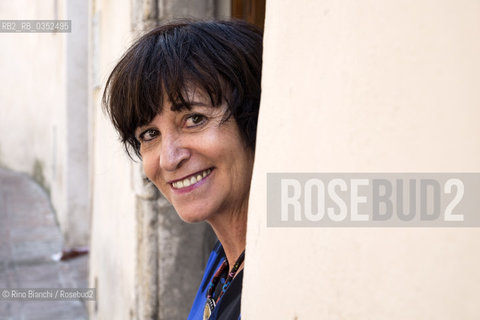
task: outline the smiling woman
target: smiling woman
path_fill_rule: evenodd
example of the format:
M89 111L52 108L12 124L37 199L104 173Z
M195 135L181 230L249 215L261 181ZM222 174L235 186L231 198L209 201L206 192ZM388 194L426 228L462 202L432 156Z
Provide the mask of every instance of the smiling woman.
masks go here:
M145 173L176 209L181 218L186 222L213 221L229 219L246 211L253 160L253 153L242 140L237 124L233 118L222 121L227 108L225 103L214 109L206 95L197 90L187 97L191 103L191 110L172 111L169 101L164 102L164 110L146 125L138 128L136 134L140 143L140 152Z
M204 221L209 223L219 239L209 258L202 281L188 319L239 319L245 243L248 200L253 164L260 92L262 45L262 34L256 27L240 21L213 21L209 22L179 22L158 27L142 37L127 51L110 75L103 98L104 105L128 152L132 151L141 158L145 173L172 205L183 220L190 223Z

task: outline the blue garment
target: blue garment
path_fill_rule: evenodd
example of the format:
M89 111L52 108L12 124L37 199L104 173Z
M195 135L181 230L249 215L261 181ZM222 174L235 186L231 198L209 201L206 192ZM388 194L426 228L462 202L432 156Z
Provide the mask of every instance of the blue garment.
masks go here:
M203 320L203 315L206 302L206 294L208 286L215 273L224 261L225 257L225 253L221 244L218 240L215 246L209 257L202 280L187 320ZM243 273L242 269L233 280L213 311L209 319L210 320L240 320L240 304L242 287Z

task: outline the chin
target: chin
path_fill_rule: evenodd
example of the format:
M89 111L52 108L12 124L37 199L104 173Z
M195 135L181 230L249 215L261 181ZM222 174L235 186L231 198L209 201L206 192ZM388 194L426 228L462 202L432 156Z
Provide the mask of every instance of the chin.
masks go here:
M206 219L203 219L196 216L185 216L179 215L179 216L181 219L183 221L190 224L198 223L206 221Z
M179 216L184 222L189 223L197 223L205 221L208 219L209 215L205 213L199 212L199 210L187 210L189 211L184 210L180 211L181 210L177 210L177 212Z

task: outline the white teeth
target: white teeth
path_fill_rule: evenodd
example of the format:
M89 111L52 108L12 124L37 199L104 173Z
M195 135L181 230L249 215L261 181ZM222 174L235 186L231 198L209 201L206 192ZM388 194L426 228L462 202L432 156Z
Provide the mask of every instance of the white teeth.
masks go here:
M206 177L211 171L211 169L206 169L208 170L205 170L201 173L195 176L183 179L183 180L172 183L173 187L177 189L184 188L182 187L187 187L191 185L196 183Z

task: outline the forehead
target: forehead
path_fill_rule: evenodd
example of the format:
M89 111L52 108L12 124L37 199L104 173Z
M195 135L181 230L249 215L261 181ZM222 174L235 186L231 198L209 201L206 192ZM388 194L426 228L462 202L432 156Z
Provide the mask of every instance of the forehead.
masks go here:
M163 102L158 111L156 115L161 115L167 113L173 112L174 113L180 113L192 110L193 108L200 107L206 107L216 109L217 105L216 105L211 97L201 88L197 86L188 86L181 95L174 100L168 97L168 95L164 95Z
M178 96L172 95L164 95L163 100L163 105L161 109L163 110L164 107L169 107L173 111L179 111L185 108L189 110L192 105L200 103L213 106L213 100L204 89L199 86L188 84L182 92Z
M228 108L226 102L215 105L213 100L205 90L198 86L189 85L182 94L181 98L177 98L177 100L173 101L166 95L163 96L163 102L158 108L156 113L151 116L147 121L144 121L136 126L136 130L150 124L156 118L161 118L190 111L194 109L199 112L203 113L207 113L211 116L221 116L225 114Z
M132 127L132 133L134 136L138 128L141 128L149 124L159 115L165 115L165 113L174 112L176 113L188 111L195 107L200 106L210 107L216 109L224 104L226 96L223 93L224 83L220 81L214 87L208 86L206 88L204 83L198 83L194 80L183 79L181 82L176 82L162 81L163 83L156 92L148 90L139 95L134 113L131 118Z

